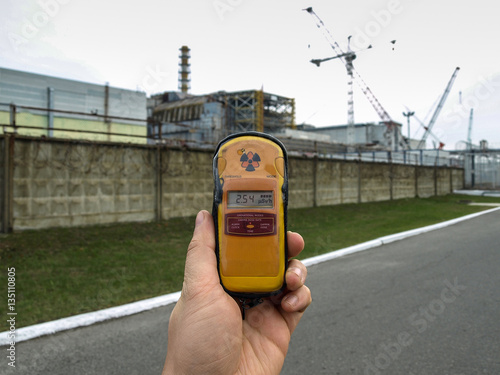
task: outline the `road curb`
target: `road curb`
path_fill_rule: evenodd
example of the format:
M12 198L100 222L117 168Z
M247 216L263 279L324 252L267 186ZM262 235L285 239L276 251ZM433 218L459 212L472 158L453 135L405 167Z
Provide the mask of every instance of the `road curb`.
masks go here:
M139 301L128 304L87 313L38 324L21 328L15 330L15 341L16 343L59 332L86 326L112 319L119 318L175 303L180 298L180 292L176 292L170 294ZM309 266L321 263L350 254L356 253L377 247L386 244L431 231L439 229L483 215L499 210L499 207L491 209L432 225L386 236L346 248L302 260L305 265ZM9 336L10 332L0 332L0 346L9 345L12 340Z

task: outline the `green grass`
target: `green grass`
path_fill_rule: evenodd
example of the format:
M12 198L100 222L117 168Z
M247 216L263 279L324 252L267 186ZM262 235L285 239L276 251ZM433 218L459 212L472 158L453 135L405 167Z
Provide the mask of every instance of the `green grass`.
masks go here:
M301 259L350 246L387 235L397 233L448 220L490 208L483 206L470 206L463 203L466 201L500 203L500 198L474 197L455 195L448 195L423 199L416 198L358 204L351 204L291 210L289 214L289 229L301 233L306 241L306 247L301 255Z
M164 221L160 223L139 223L73 228L63 228L21 232L0 236L1 285L7 286L7 267L16 267L16 298L17 328L41 322L131 302L180 290L182 284L185 253L194 227L194 217ZM425 199L407 199L381 202L289 210L289 229L301 233L305 239L306 247L300 258L304 258L349 246L383 236L443 221L487 209L483 206L469 206L459 202L465 200L500 203L499 198L473 197L450 195ZM8 328L3 318L0 322L0 332ZM0 311L6 311L8 301L4 298Z

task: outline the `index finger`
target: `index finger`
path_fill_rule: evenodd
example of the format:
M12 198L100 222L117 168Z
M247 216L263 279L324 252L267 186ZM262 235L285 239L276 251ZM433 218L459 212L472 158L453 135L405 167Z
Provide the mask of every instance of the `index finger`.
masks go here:
M287 235L288 249L288 257L290 258L298 256L303 249L305 244L303 239L301 235L297 233L289 231L288 231Z

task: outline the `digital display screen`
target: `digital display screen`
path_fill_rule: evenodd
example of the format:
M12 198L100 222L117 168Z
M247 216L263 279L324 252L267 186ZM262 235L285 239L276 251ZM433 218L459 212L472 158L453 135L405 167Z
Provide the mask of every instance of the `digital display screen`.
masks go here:
M227 207L230 208L242 207L267 208L274 208L274 195L273 191L228 191L228 200Z

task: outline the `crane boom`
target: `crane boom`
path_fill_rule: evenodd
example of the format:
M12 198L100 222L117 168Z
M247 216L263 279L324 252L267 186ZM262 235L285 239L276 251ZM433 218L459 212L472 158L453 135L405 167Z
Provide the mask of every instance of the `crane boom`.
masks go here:
M437 106L435 111L432 116L427 127L425 127L426 130L420 142L419 143L418 148L422 148L425 144L426 139L433 127L440 112L447 98L453 84L460 69L460 67L456 67L450 79L440 100Z
M438 148L441 150L446 145L430 130L428 130L428 127L423 123L425 122L421 121L415 114L413 116L417 121L425 130L426 132L427 130L430 136L439 144ZM419 144L420 146L420 143Z
M303 10L307 11L313 18L317 26L321 31L327 40L336 55L335 56L342 60L345 65L346 63L344 56L339 55L346 55L340 46L333 37L322 21L313 10L311 6Z

